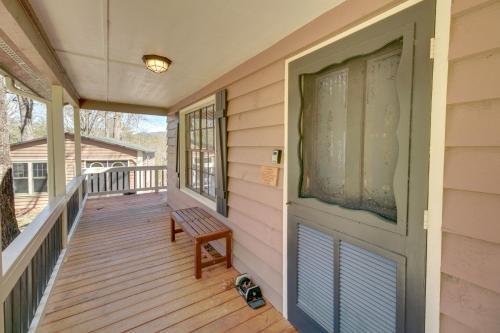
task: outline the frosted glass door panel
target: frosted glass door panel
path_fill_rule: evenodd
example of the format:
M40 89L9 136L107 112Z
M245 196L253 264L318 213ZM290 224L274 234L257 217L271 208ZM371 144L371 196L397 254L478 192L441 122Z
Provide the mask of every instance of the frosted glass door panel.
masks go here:
M315 140L311 142L316 157L312 174L314 191L318 192L324 200L342 200L344 195L345 175L345 149L346 117L347 107L346 105L347 83L348 74L347 69L328 73L316 79L316 96L315 100L316 108L314 124L315 129L314 132Z
M399 103L397 94L396 77L400 60L400 51L381 56L367 61L364 144L363 169L363 178L362 207L392 219L396 219L397 212L393 186L394 175L398 156L398 143L397 132L399 117Z
M302 171L300 196L306 198L316 198L327 203L336 204L346 208L370 211L390 221L397 221L397 207L395 198L394 185L399 153L398 131L400 118L400 102L398 98L397 81L402 45L400 39L371 54L355 57L337 65L333 65L317 73L303 74L301 82L302 96Z

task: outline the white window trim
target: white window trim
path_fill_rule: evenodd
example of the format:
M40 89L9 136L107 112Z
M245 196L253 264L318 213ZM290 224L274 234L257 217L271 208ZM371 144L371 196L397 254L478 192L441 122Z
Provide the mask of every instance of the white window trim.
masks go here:
M212 104L215 104L215 94L214 94L188 106L184 108L179 111L179 133L177 133L179 140L179 152L180 164L179 162L180 170L180 191L193 198L212 210L216 212L216 202L211 200L196 192L190 189L186 185L186 127L185 118L186 114ZM217 150L215 153L217 157Z
M28 193L14 193L15 196L20 197L25 197L38 196L46 194L48 194L48 191L44 192L34 192L33 181L34 180L33 173L33 163L46 163L47 165L47 188L48 186L48 177L48 161L46 160L24 160L20 161L18 160L14 160L16 161L11 161L11 164L20 163L20 164L25 163L29 164L28 165ZM14 181L14 176L13 179Z

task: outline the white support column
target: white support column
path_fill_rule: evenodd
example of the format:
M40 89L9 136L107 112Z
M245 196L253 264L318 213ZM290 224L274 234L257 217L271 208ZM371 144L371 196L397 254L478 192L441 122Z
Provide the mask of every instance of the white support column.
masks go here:
M52 101L50 110L52 115L52 134L54 154L53 156L54 160L54 164L55 178L54 177L55 193L56 196L64 195L66 193L65 158L65 140L64 125L63 102L63 90L61 86L52 86Z
M74 121L74 133L75 155L75 175L80 177L82 168L81 161L81 141L80 118L80 108L78 107L74 107L73 109Z
M0 333L4 333L4 320L5 322L4 313L3 307L4 306L0 307ZM4 285L3 284L3 276L4 276L2 259L2 255L0 253L0 286ZM2 247L1 244L1 236L0 238L0 252ZM2 215L1 210L0 212L0 221L2 217ZM1 234L1 222L0 224L0 236Z
M75 176L80 176L82 172L81 149L81 137L80 114L80 108L77 106L73 106L73 117L74 139L75 161ZM83 199L83 189L81 185L78 191L79 195L79 206L81 210Z
M55 174L54 156L54 152L53 119L52 103L48 103L47 106L47 151L48 181L48 191L49 201L53 199L56 196L55 191Z
M49 164L49 194L50 198L61 196L66 194L65 149L64 116L63 109L63 90L62 86L52 85L52 96L51 103L48 109L48 144L49 156L48 160ZM62 238L63 248L65 248L67 240L67 213L65 208L62 217Z

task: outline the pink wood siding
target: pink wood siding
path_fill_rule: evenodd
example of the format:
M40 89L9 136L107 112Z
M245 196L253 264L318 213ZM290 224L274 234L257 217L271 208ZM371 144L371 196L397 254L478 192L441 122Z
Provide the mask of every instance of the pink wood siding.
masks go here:
M398 1L370 1L352 0L344 3L318 18L255 57L249 60L173 107L174 112L225 87L228 93L228 135L229 215L226 222L234 231L234 265L240 272L249 272L263 288L265 297L270 300L276 308L282 310L283 220L283 173L280 169L278 187L272 187L260 184L259 174L261 165L270 165L272 149L284 149L284 79L285 59L310 45L334 35L350 26L394 5ZM169 203L174 209L201 204L175 188L175 177L169 176ZM175 116L171 115L168 120L168 166L170 175L175 175L176 129Z
M476 1L458 0L453 2L451 29L446 140L443 219L441 332L500 332L500 120L500 1Z

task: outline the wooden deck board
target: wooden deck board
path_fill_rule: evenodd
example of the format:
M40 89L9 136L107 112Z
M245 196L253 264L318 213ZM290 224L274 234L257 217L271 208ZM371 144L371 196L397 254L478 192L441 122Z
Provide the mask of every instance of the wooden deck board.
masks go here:
M285 332L294 331L293 327L269 304L258 310L251 310L234 289L229 287L233 278L239 273L233 269L226 269L224 263L205 268L201 279L196 280L193 273L194 265L193 244L185 234L178 234L176 243L170 243L169 209L167 203L166 193L110 197L88 200L80 223L73 236L60 272L48 301L38 332L44 333L61 332L193 332L257 332L265 330L272 332Z

